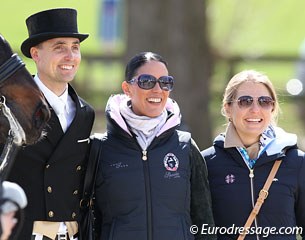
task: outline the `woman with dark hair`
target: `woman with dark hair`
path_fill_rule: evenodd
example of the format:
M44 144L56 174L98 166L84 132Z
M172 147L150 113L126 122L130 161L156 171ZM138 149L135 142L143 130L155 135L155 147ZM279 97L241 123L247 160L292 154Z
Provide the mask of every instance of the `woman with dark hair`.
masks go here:
M207 171L205 163L195 143L192 139L190 133L177 130L181 120L178 104L168 96L173 89L174 78L168 74L167 64L160 55L149 52L142 52L131 59L126 68L125 75L125 81L121 84L124 94L112 95L108 101L106 109L107 123L107 135L100 139L102 149L100 153L95 188L95 200L96 228L99 240L133 240L137 239L146 240L168 240L215 239L214 236L190 231L192 225L196 225L200 229L203 224L213 226L210 193L207 178Z

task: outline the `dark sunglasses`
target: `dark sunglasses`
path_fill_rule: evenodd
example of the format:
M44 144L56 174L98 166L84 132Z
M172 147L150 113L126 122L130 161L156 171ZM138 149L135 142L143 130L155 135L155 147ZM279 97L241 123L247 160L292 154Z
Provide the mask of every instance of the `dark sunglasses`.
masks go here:
M142 74L137 77L127 81L128 83L132 84L136 82L137 82L138 86L142 89L148 90L154 88L157 82L158 82L161 89L167 91L172 91L174 82L174 78L171 76L162 76L158 79L155 77L151 75L147 74Z
M271 97L267 96L261 96L257 98L256 97L259 106L265 109L269 109L273 107L275 102ZM254 99L252 96L242 96L237 99L238 100L233 100L232 102L236 101L237 102L239 107L242 108L248 108L251 106L252 106Z

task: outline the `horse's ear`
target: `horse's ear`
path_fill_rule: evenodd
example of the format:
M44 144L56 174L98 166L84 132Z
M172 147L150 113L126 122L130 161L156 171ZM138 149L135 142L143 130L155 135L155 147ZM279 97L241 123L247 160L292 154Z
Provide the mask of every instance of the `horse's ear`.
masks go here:
M0 64L1 64L6 61L4 60L10 58L13 53L12 49L10 45L5 38L1 35L0 36Z

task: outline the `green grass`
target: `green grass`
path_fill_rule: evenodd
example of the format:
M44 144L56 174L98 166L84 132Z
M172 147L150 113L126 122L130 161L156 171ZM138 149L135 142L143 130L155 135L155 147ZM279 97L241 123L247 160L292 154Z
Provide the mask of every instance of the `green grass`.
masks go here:
M45 10L50 8L54 8L69 7L77 9L78 13L78 28L79 32L86 33L96 35L97 29L98 5L99 1L95 0L81 0L77 1L69 0L62 1L56 0L39 1L35 0L29 0L25 1L19 0L14 0L10 1L6 1L1 5L0 12L1 19L0 24L0 31L10 42L14 49L18 50L21 43L28 35L25 23L26 18L35 13L39 11ZM94 35L93 37L89 37L84 46L85 51L95 53L98 48L98 41Z
M209 17L210 23L211 41L220 53L229 54L249 54L257 56L268 54L297 54L299 47L305 36L303 24L305 20L304 9L304 2L301 0L289 1L291 0L266 1L262 0L210 0L207 13Z

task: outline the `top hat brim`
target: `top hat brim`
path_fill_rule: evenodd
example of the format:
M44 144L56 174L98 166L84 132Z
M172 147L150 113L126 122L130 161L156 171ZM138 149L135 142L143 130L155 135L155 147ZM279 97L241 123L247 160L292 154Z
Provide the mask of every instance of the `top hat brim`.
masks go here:
M29 58L31 58L30 49L35 46L44 41L55 38L62 37L67 37L78 38L80 41L81 42L86 39L89 35L90 34L71 33L61 33L55 32L57 33L47 33L37 34L33 36L30 37L23 42L21 46L21 50L24 55Z

